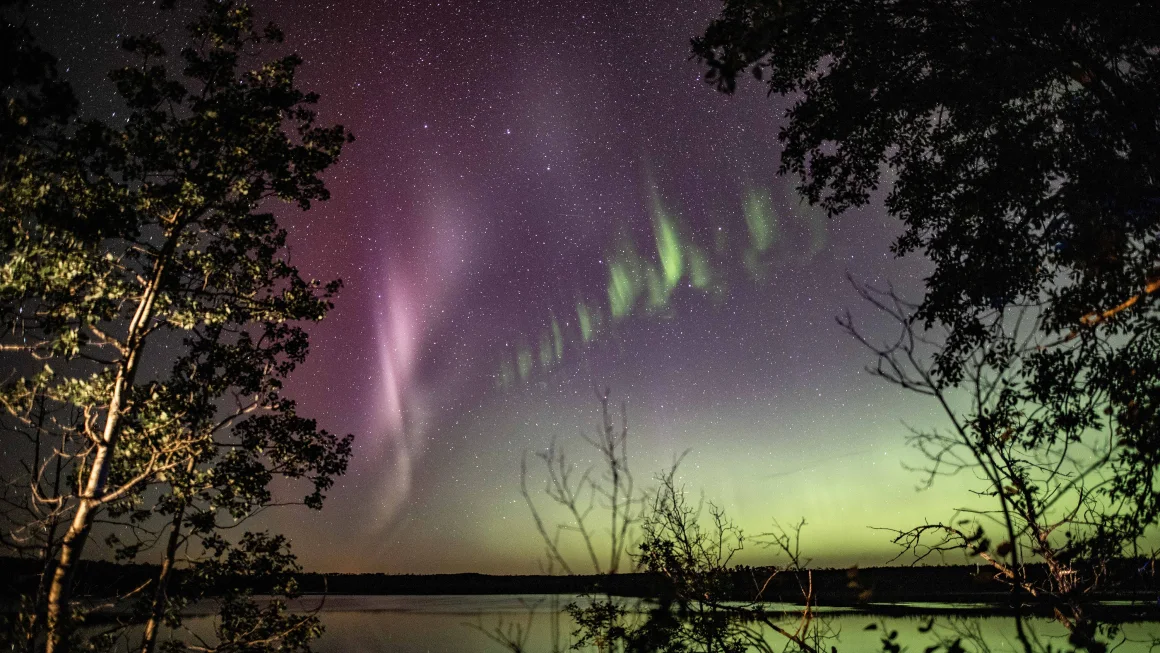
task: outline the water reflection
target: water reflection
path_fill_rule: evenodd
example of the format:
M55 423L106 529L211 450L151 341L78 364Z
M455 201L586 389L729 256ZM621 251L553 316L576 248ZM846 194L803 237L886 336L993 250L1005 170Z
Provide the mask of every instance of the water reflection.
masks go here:
M460 653L466 651L501 653L513 650L497 641L497 636L519 643L525 653L544 653L567 650L577 641L577 623L563 608L570 602L587 608L592 603L583 597L505 596L331 596L322 604L321 617L327 632L313 648L319 653L343 653L354 651L404 653ZM937 615L887 616L840 609L818 608L813 618L821 637L809 643L828 653L832 647L843 653L884 651L884 640L896 633L893 642L905 651L948 650L949 643L959 640L963 651L980 652L1023 651L1013 618L952 613ZM749 622L742 625L754 638L736 651L796 651L776 629L794 631L802 617L793 605L770 604L770 623ZM1114 626L1108 634L1112 650L1121 653L1160 652L1160 622L1134 622ZM1050 619L1030 619L1025 622L1036 651L1070 651L1066 629ZM620 598L616 604L624 610L626 623L641 625L648 620L650 605ZM186 625L195 633L210 630L209 616L190 617ZM612 644L592 644L575 649L583 651L625 650L623 640ZM719 646L683 641L684 648L667 649L687 651L724 650ZM319 608L319 599L306 598L295 607L302 609Z

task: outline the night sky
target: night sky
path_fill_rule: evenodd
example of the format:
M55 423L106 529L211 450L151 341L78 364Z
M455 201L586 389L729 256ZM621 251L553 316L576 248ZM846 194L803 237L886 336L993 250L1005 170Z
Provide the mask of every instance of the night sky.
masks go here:
M256 1L259 19L276 21L305 61L300 86L322 93L321 122L345 124L358 137L327 176L333 199L307 212L278 209L291 234L292 261L310 278L342 278L346 285L330 317L312 328L312 357L291 379L290 392L328 430L356 434L355 458L320 514L297 508L263 517L264 524L288 533L305 567L323 571L535 573L542 548L518 491L520 457L558 436L581 465L588 455L576 434L599 418L593 387L611 387L614 401L626 400L631 428L630 463L640 487L687 449L680 476L689 491L721 504L748 533L768 531L772 520L808 519L802 547L816 565L881 564L894 555L888 534L868 527L901 527L948 517L963 496L961 479L941 479L932 491L915 492L921 476L904 470L906 427L936 423L935 408L865 374L870 355L837 328L834 318L848 307L872 334L887 333L850 287L845 276L917 292L927 266L920 258L895 259L888 249L900 226L875 206L831 220L799 202L790 179L777 178L779 118L786 105L752 80L728 98L704 83L688 47L719 9L715 0L419 1L338 2ZM185 20L181 11L159 14L147 2L33 0L30 20L94 116L117 120L112 87L101 75L118 61L118 35L166 26L172 35ZM769 552L751 545L740 562L769 562Z

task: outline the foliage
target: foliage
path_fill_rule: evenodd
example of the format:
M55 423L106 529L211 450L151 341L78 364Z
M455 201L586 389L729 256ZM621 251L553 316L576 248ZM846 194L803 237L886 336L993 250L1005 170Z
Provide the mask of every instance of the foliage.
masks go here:
M700 500L691 502L684 487L676 482L677 464L668 471L656 477L658 482L642 521L638 560L641 568L666 580L667 592L647 620L627 636L628 650L723 651L771 650L761 631L767 628L784 638L786 650L819 651L833 637L826 623L815 619L812 575L806 568L808 562L801 557L800 538L804 520L788 530L774 521L774 531L753 536L752 541L787 557L787 564L759 577L750 570L751 587L747 596L739 594L737 581L742 571L730 563L744 547L746 536L720 506ZM765 590L781 572L809 580L800 586L802 605L797 627L790 631L777 622L763 607ZM707 514L707 525L701 522Z
M10 8L15 2L4 0L0 4L0 79L3 103L0 107L0 246L7 256L13 246L10 230L6 228L19 213L39 213L55 215L69 182L74 181L78 171L68 157L59 155L57 151L77 110L77 102L70 86L60 79L54 57L37 45L29 30L15 19L15 14ZM53 539L58 521L50 517L41 520L40 529L0 530L0 547L47 560L53 555L50 551L30 542L41 528L47 539ZM29 634L36 630L35 607L43 603L48 587L43 583L35 596L21 597L21 614L6 625L1 641L15 648L23 645ZM6 518L14 506L19 511L28 505L21 501L27 493L27 487L14 488L6 482L0 486L0 518ZM57 468L55 488L38 484L33 490L50 497L56 496L61 476ZM36 413L33 423L43 422L45 413L42 401L29 409ZM22 469L30 474L36 461L28 461Z
M625 620L628 610L617 604L610 596L602 600L595 600L590 605L582 607L575 603L566 606L567 612L577 625L572 637L576 638L572 646L572 650L579 650L585 647L594 646L599 650L617 650L627 635Z
M726 604L732 584L730 566L733 556L743 549L744 537L740 529L728 519L723 510L712 503L708 504L709 526L704 528L699 520L705 508L702 502L690 503L683 488L675 480L677 465L658 477L658 484L641 524L642 535L637 555L640 568L666 579L668 599L652 612L648 620L628 636L629 650L704 651L746 651L749 632L745 625L737 620L738 612ZM671 613L670 601L675 604L677 619Z
M190 27L176 77L166 68L166 46L155 37L129 37L122 44L138 63L109 74L129 114L123 126L72 118L75 105L54 72L51 58L35 47L26 31L6 19L4 29L20 38L9 45L21 56L5 60L7 114L0 118L0 129L26 135L6 144L0 191L0 229L6 256L0 265L1 344L15 374L0 387L6 441L23 443L21 468L5 478L6 547L44 556L47 597L39 598L34 630L48 627L49 650L67 650L73 619L69 612L73 569L97 520L112 522L108 541L121 559L131 559L158 544L166 522L171 528L152 602L163 607L177 548L194 535L211 558L222 555L215 532L274 502L268 486L275 476L306 480L309 489L302 503L316 509L350 456L350 439L336 437L296 414L294 403L281 395L283 380L307 355L308 339L299 322L322 319L341 284L307 281L289 261L285 232L264 205L274 198L306 208L329 196L319 175L336 160L349 135L341 126L318 127L312 107L318 98L295 87L296 54L250 65L262 46L282 42L276 27L256 28L248 5L210 1ZM228 602L237 624L278 615L270 611L246 612ZM277 548L257 548L252 554L274 556ZM56 113L35 111L41 104L60 108Z
M879 185L888 184L885 207L907 227L895 245L896 253L922 252L936 265L912 318L927 326L946 326L946 344L935 353L934 379L950 386L964 381L966 360L984 346L994 365L1015 354L1025 357L1025 391L1036 401L1054 411L1051 428L1026 434L1028 446L1068 439L1086 428L1108 428L1104 415L1070 406L1089 392L1107 393L1123 446L1115 453L1134 473L1115 479L1107 489L1109 495L1138 501L1145 525L1154 522L1160 510L1149 489L1159 452L1160 338L1155 298L1160 287L1160 192L1157 188L1160 55L1156 5L1130 1L1053 4L967 0L936 4L896 0L826 1L732 0L692 47L719 89L734 91L739 73L749 69L775 93L793 98L779 137L784 145L781 171L799 176L805 196L834 214L868 202ZM1000 329L1007 312L1021 306L1036 306L1041 330L1062 342L1036 351L1024 351Z
M867 202L881 183L893 177L885 207L907 225L896 252L924 251L936 265L918 318L955 327L940 374L956 379L953 363L964 348L986 336L987 315L997 307L1046 300L1045 326L1068 331L1084 316L1139 294L1160 257L1156 241L1160 203L1156 190L1160 36L1151 28L1160 18L1154 5L1126 0L1096 4L1074 1L1049 6L1028 2L969 0L933 4L900 0L821 1L732 0L692 47L719 89L733 92L738 74L749 68L774 93L793 98L779 137L784 145L781 171L799 176L805 196L834 214Z
M736 601L737 568L731 566L734 555L743 548L744 535L719 506L708 503L709 525L700 523L707 504L690 502L676 479L678 460L667 473L656 476L657 485L642 492L634 482L629 463L627 406L622 404L619 425L612 419L607 388L598 398L602 410L597 431L592 435L581 432L583 441L598 454L596 465L580 469L553 438L546 451L537 455L545 468L544 496L567 518L552 529L528 488L527 456L521 462L521 490L545 548L549 570L572 574L573 566L561 545L563 534L577 535L596 574L618 574L621 556L630 555L633 569L662 579L664 589L648 603L597 593L563 607L575 625L570 646L574 650L594 646L603 651L662 651L667 652L772 650L761 634L762 626L780 634L788 645L807 652L818 651L831 634L823 623L814 620L812 584L801 587L805 604L798 627L792 632L781 627L757 605L772 578L753 578L753 602ZM791 563L785 569L809 577L800 554L800 534L804 521L788 531L775 524L775 531L757 536L755 542L788 555ZM531 607L526 623L502 623L492 628L474 626L485 635L514 653L524 651L536 609ZM597 553L605 543L595 526L602 516L608 519L607 561ZM553 639L554 650L563 650L558 638ZM552 622L554 634L560 625Z
M904 0L818 1L728 0L721 14L692 45L712 84L731 93L745 70L790 102L781 136L781 172L798 177L803 195L833 215L884 196L885 208L905 225L894 252L924 254L934 265L921 301L910 306L888 292L871 299L899 322L903 333L895 343L868 343L880 357L875 371L910 390L934 397L951 421L949 432L916 433L915 440L932 459L931 474L968 468L981 474L997 511L974 516L967 524L933 524L923 532L950 537L940 544L989 555L1001 578L1058 606L1082 645L1088 645L1081 604L1100 588L1101 566L1120 555L1131 555L1160 515L1154 484L1160 457L1160 237L1160 123L1160 47L1157 6L1135 1L1042 3L980 0L927 3ZM1053 571L1049 587L1031 586L1018 566L1024 555L1041 558ZM995 547L978 528L996 516L1006 537Z
M1 0L0 5L0 60L6 62L0 69L0 86L4 102L0 111L0 221L7 223L17 211L54 214L68 186L65 182L78 172L65 156L58 156L55 150L65 135L66 128L75 117L78 104L70 86L60 78L54 57L38 46L26 26L17 22L10 14L9 6L15 4L15 0ZM7 230L3 230L0 245L6 250L10 245Z
M638 562L641 568L664 576L671 585L673 595L686 610L689 599L724 596L727 590L725 577L735 554L743 549L744 537L740 529L728 518L720 507L709 502L708 509L711 524L708 528L701 526L700 517L705 507L701 502L691 504L683 488L676 484L674 468L659 477L659 488L652 494L649 508L642 522L642 536L638 554Z
M234 545L219 537L206 544L210 555L192 566L182 594L185 601L207 598L218 601L219 609L214 631L216 642L199 642L205 649L225 651L309 651L309 643L321 634L322 627L316 614L299 615L288 612L286 600L278 598L259 604L252 600L253 594L258 593L293 599L299 596L294 574L302 571L290 553L284 537L265 534L247 533ZM185 643L171 641L166 643L169 650L177 651L186 650ZM195 633L187 632L188 638L199 639Z
M967 383L949 389L936 380L931 355L941 345L936 333L917 331L912 315L915 308L892 292L858 287L864 298L899 324L899 336L885 345L871 342L855 328L848 315L842 322L846 329L874 351L878 360L871 372L901 387L933 398L946 416L946 427L913 430L910 440L929 460L923 470L927 487L939 476L971 472L980 480L976 493L990 500L984 509L973 505L961 508L952 520L931 522L897 533L895 540L919 560L948 551L964 551L992 567L991 578L1007 585L1019 599L1051 608L1057 619L1071 630L1075 644L1102 651L1089 611L1091 604L1115 589L1111 582L1118 560L1139 555L1139 526L1126 523L1139 515L1139 507L1130 501L1114 500L1100 489L1108 487L1115 475L1132 473L1115 454L1119 425L1109 420L1108 430L1083 428L1070 437L1053 440L1034 440L1025 434L1055 428L1053 407L1039 403L1025 390L1025 356L1006 356L998 366L983 348L972 353L965 365ZM1043 336L1040 325L1029 310L1003 326L1010 337L1033 351ZM1081 397L1092 405L1070 407L1108 414L1108 395L1092 390ZM1031 562L1040 562L1046 573L1037 573Z

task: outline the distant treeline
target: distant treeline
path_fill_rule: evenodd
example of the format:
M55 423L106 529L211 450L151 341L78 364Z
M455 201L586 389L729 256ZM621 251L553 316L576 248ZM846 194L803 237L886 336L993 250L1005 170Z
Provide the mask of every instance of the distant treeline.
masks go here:
M868 603L929 602L939 603L976 602L1005 603L1011 595L1004 585L993 578L993 570L986 566L963 566L884 567L860 569L823 569L797 573L758 567L739 567L721 580L730 599L744 601L755 599L761 589L760 600L800 604L812 578L814 604L829 606L851 606ZM672 598L671 585L661 575L628 573L611 576L585 575L568 576L459 574L303 573L298 575L299 589L306 594L362 595L605 594L629 597ZM156 565L126 564L87 560L81 562L85 583L77 588L76 596L105 597L122 594L139 587L156 577ZM1108 575L1106 599L1157 601L1158 591L1151 562L1124 560L1115 565ZM9 599L35 591L41 564L32 560L0 557L0 591ZM1034 565L1030 575L1046 575L1046 570ZM253 587L260 594L264 588Z
M870 602L933 602L938 603L979 602L1002 603L1009 601L1010 591L996 579L990 566L963 566L884 567L859 569L820 569L797 573L766 568L740 567L721 580L729 600L750 601L759 595L762 601L801 604L812 579L814 604L830 606L853 606ZM497 594L576 594L595 593L630 597L671 598L671 584L662 575L631 573L613 575L545 576L541 575L505 576L478 574L395 575L381 574L327 574L309 573L299 576L302 591L314 593L380 595ZM1109 576L1108 587L1116 587L1104 599L1145 599L1155 603L1158 590L1149 566L1143 561L1122 561ZM1037 565L1029 572L1033 576L1045 576L1047 570Z

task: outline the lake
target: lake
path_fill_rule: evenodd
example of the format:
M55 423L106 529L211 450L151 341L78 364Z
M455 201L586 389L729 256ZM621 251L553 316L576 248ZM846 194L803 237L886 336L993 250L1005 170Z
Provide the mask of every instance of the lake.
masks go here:
M500 653L509 650L488 636L502 632L523 642L526 653L553 652L553 640L565 650L576 625L561 607L574 600L584 604L585 599L571 596L468 596L353 596L305 597L295 607L306 611L321 606L320 616L327 631L314 647L319 653L344 653L352 651L404 653ZM922 651L937 642L939 637L951 639L963 637L966 651L984 650L982 646L968 642L983 642L989 651L1019 651L1014 618L945 612L937 615L883 616L857 611L821 608L814 619L826 632L823 651L835 646L840 651L880 651L883 634L895 630L905 650ZM1117 653L1130 653L1160 650L1152 644L1160 639L1160 622L1121 623L1115 640ZM1066 630L1059 624L1048 619L1029 619L1026 623L1040 650L1068 650ZM771 604L769 610L785 609L787 613L773 618L774 623L789 631L796 630L800 617L795 606ZM754 624L749 628L767 641L773 651L782 651L786 640L769 626ZM626 598L620 603L633 614L629 617L643 620L648 606ZM209 616L190 616L186 623L192 631L202 633L210 628Z

